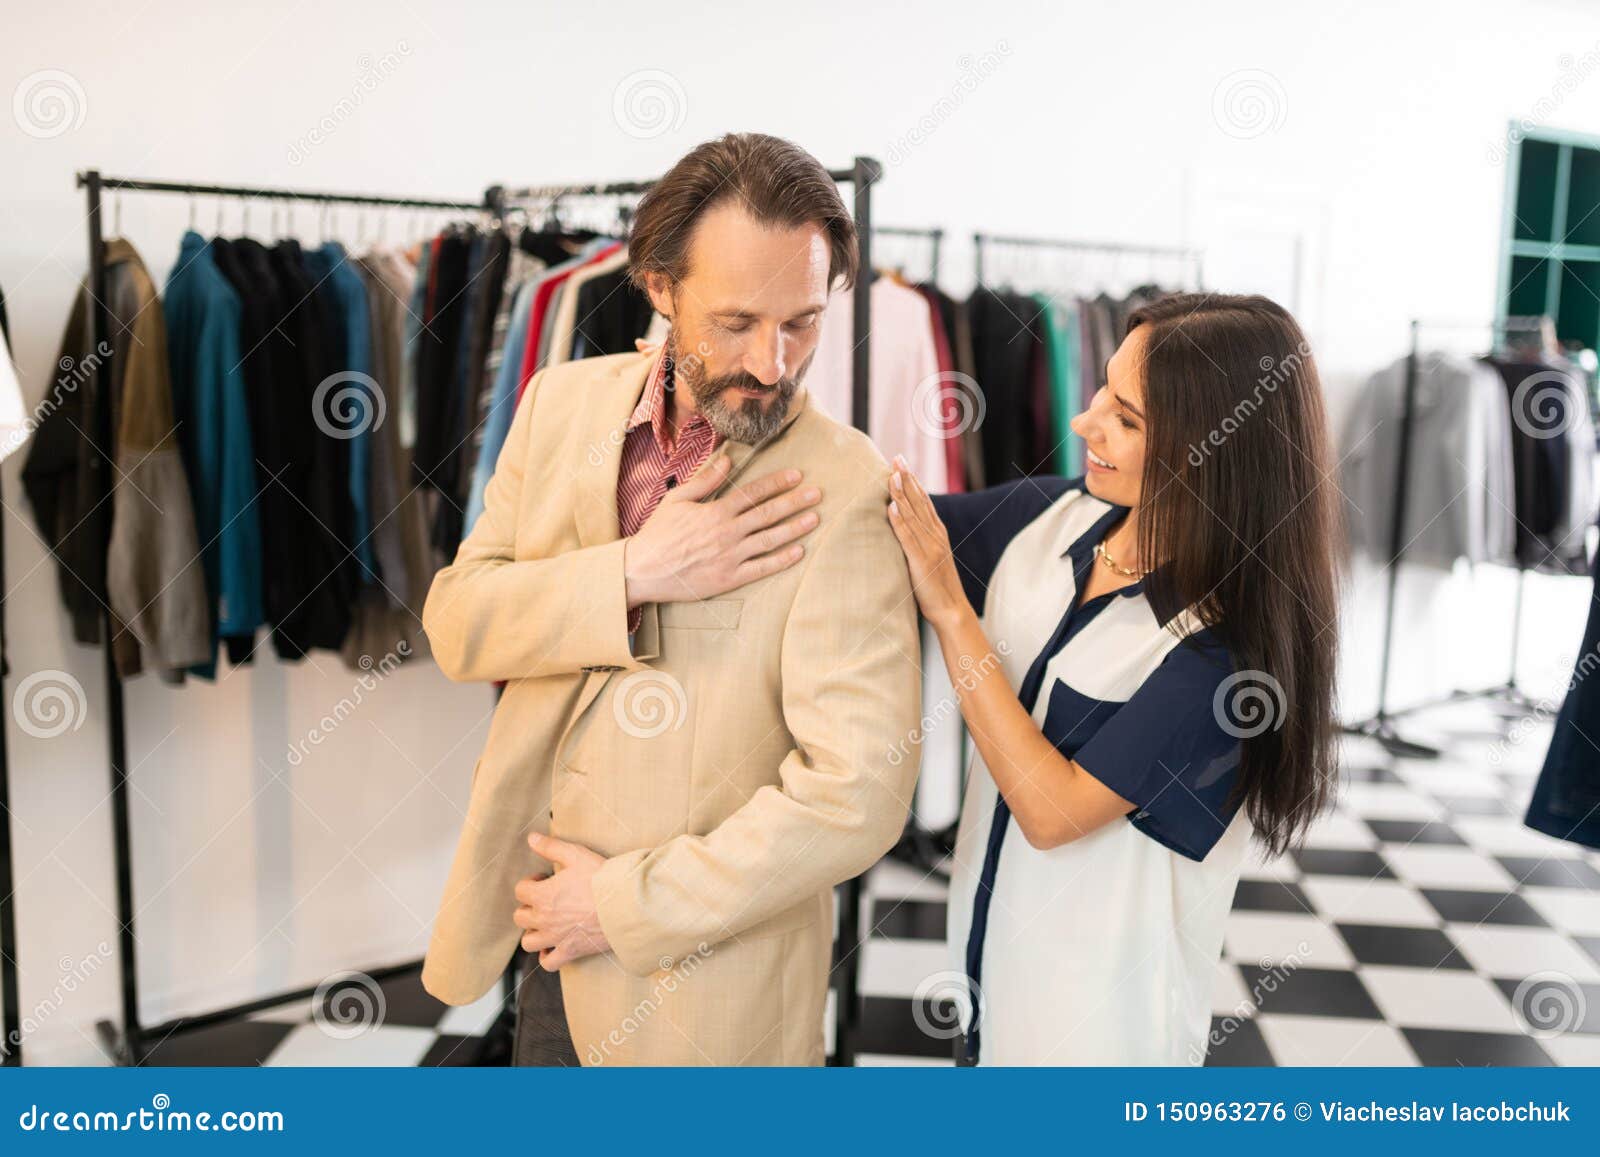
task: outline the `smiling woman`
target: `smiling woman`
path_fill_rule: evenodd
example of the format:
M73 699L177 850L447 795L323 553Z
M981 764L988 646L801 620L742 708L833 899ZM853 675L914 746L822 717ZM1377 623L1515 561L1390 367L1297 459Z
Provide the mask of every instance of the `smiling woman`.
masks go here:
M976 749L959 829L951 887L950 942L968 982L964 1060L970 1063L1184 1064L1205 1057L1212 973L1241 863L1252 834L1274 853L1288 849L1327 803L1334 763L1334 520L1320 388L1302 333L1285 311L1262 297L1175 295L1135 311L1101 388L1071 427L1086 443L1086 474L1079 479L1030 478L974 494L931 498L901 460L891 481L890 521L907 556L921 613L933 623ZM1249 401L1260 411L1197 466L1185 450ZM1266 364L1289 367L1266 397L1251 385ZM962 681L962 673L994 665L995 677Z

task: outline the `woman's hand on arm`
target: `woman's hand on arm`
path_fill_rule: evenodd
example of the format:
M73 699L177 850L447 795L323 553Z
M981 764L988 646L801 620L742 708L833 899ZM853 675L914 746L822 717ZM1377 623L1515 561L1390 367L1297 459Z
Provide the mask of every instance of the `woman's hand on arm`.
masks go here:
M913 589L921 614L938 630L966 615L974 615L957 571L949 536L930 499L903 458L896 455L890 480L891 501L888 509L891 526L907 558Z
M960 582L946 530L923 487L902 459L897 458L891 481L890 523L907 556L920 609L934 628L970 734L1026 839L1033 847L1045 849L1071 842L1127 814L1135 807L1063 755L1034 722L1007 677Z

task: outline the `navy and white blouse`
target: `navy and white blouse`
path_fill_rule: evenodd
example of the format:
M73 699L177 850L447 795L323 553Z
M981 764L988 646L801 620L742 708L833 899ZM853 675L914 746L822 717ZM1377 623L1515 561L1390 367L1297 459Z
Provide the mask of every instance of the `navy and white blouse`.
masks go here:
M1227 803L1237 777L1240 729L1231 726L1225 702L1236 679L1229 653L1189 610L1152 606L1143 580L1074 605L1095 564L1093 549L1128 510L1095 498L1079 480L1045 477L933 500L948 529L961 579L1011 684L1043 733L1065 755L1136 808L1127 816L1061 847L1040 851L1026 843L974 746L957 840L948 918L950 947L980 1002L974 1057L982 1064L1196 1064L1204 1060L1212 986L1226 920L1249 838L1249 821Z

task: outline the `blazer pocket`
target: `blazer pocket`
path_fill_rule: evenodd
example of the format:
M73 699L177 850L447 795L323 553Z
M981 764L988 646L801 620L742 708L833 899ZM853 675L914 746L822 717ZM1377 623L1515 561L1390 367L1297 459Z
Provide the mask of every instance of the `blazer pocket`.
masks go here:
M659 604L658 610L660 626L664 628L710 630L735 630L739 625L743 603L743 599L710 599L691 602L676 602Z

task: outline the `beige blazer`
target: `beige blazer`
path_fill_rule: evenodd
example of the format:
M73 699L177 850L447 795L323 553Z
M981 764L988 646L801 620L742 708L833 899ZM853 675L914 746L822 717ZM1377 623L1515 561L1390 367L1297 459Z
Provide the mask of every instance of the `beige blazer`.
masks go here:
M916 762L891 757L918 726L921 707L917 614L904 558L885 519L888 467L866 437L795 399L785 428L758 449L728 442L736 479L794 466L823 489L820 518L800 565L715 599L648 606L630 649L616 493L624 431L656 355L631 353L550 366L531 379L486 493L486 509L425 601L424 624L439 665L454 680L508 680L474 776L469 807L424 966L424 987L450 1005L473 1002L498 981L518 942L513 889L519 878L551 868L527 848L526 833L539 828L610 857L596 878L597 913L613 949L562 968L562 992L577 1054L585 1064L819 1064L832 934L831 888L871 866L900 835L910 805Z

